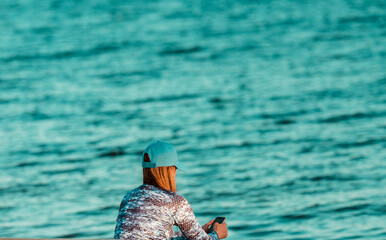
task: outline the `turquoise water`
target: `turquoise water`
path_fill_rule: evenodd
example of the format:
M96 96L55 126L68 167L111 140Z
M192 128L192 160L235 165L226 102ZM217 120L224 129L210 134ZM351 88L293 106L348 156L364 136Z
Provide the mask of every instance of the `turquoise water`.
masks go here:
M147 144L155 139L167 140L176 147L179 157L193 171L177 174L178 190L191 204L201 225L218 215L227 217L230 239L386 239L386 207L386 5L384 1L346 1L340 0L304 1L156 1L147 4L142 1L27 1L1 0L0 8L0 237L73 238L112 238L120 202L125 193L141 184L140 155Z

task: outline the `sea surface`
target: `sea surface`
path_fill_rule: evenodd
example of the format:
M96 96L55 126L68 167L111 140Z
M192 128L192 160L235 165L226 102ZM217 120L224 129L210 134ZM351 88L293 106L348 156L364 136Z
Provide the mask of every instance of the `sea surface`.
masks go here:
M177 150L180 161L192 168L190 172L177 174L178 192L189 201L200 223L204 224L217 216L226 216L231 239L386 239L386 2L382 0L326 0L238 1L162 0L156 1L0 0L0 237L61 238L113 238L116 219L120 202L127 192L142 184L141 153L150 142L158 139L170 142Z

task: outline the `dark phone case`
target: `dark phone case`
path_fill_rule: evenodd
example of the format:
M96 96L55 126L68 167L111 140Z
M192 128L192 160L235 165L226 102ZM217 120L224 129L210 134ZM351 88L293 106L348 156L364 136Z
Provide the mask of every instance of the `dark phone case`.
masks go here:
M213 231L214 223L216 223L216 222L220 224L223 223L224 219L225 221L225 217L216 217L215 221L214 222L211 226L209 230L208 229L208 233L209 233Z

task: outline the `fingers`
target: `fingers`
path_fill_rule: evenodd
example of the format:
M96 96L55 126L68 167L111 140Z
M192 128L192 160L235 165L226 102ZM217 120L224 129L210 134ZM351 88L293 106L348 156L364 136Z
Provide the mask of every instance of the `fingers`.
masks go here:
M212 220L211 220L207 223L203 226L209 226L213 224L214 220L213 218Z
M202 226L202 227L206 233L209 229L210 225L212 225L214 221L214 219L211 220L207 223Z

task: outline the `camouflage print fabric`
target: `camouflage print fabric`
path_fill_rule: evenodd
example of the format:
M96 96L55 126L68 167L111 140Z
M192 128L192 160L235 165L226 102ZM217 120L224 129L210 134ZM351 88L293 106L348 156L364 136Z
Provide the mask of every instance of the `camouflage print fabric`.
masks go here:
M174 192L166 190L162 190L151 185L144 184L130 191L125 195L121 203L116 222L114 238L117 239L171 239L173 240L186 239L207 240L218 239L218 234L214 231L209 234L206 233L198 222L188 201L180 195ZM178 226L181 231L173 231L173 225Z

